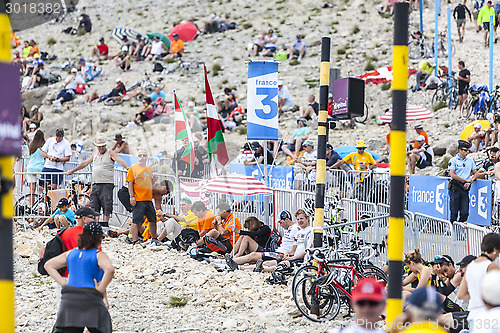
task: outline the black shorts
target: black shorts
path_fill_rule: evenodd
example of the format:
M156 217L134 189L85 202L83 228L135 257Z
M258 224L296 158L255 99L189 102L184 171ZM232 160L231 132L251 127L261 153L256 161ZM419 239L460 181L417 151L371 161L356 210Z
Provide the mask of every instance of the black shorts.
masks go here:
M113 193L114 183L100 183L98 184L92 184L92 188L90 196L90 204L92 209L99 213L102 207L102 214L107 215L111 215L113 206Z
M459 84L458 91L458 95L461 95L468 94L468 86L460 86Z
M417 162L416 166L420 169L424 169L425 167L432 166L432 162L428 160L423 158L424 157L420 157L420 158Z
M48 168L44 167L42 170L42 174L41 179L46 181L52 184L56 184L58 185L62 183L64 179L64 170L61 170L52 168ZM57 174L49 174L51 173L59 173Z
M150 118L149 118L143 113L140 113L136 114L136 116L140 115L140 121L143 122L150 120Z
M222 243L226 248L227 249L226 253L230 253L232 251L233 247L229 239L226 238L219 234L219 235L216 240Z
M135 206L134 206L132 210L133 216L132 222L135 224L142 224L144 221L144 217L146 217L149 221L156 222L156 214L152 201L137 201Z
M44 85L48 84L49 80L46 78L44 78L39 75L36 75L40 78L38 82L40 85Z
M488 22L483 22L483 28L485 31L489 31L490 23Z

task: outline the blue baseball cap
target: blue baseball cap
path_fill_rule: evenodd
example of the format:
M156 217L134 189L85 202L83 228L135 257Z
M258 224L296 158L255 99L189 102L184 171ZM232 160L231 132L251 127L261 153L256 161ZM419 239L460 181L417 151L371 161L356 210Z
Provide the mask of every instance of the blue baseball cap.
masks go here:
M427 312L432 313L438 313L441 309L441 305L442 303L435 288L429 287L419 288L415 289L407 300L408 304L412 305Z
M79 63L84 62L85 62L85 59L84 58L80 58L79 61Z
M291 220L292 218L292 216L290 212L286 210L284 210L280 213L279 218L280 216L280 220L284 220L288 218L289 219Z

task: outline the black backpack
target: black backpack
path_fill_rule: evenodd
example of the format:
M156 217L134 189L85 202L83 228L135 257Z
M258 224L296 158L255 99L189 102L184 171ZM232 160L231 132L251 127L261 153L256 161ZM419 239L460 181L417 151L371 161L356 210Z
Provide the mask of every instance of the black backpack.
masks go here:
M38 272L42 275L48 275L48 274L44 267L45 263L49 260L67 251L66 247L60 236L66 229L64 228L59 231L54 238L47 243L44 249L38 262ZM66 270L66 268L62 268L57 271L62 275Z
M271 232L271 233L265 247L267 251L274 252L280 246L281 242L281 236L277 229L275 227Z
M122 187L118 192L118 198L121 203L125 208L128 212L132 212L133 207L130 203L130 194L127 187L123 186Z
M193 229L187 228L183 229L182 229L180 234L175 239L172 243L172 246L174 249L186 251L189 246L193 243L197 242L200 238L198 231Z
M154 72L162 72L164 70L164 66L159 62L155 62L154 65L153 73Z

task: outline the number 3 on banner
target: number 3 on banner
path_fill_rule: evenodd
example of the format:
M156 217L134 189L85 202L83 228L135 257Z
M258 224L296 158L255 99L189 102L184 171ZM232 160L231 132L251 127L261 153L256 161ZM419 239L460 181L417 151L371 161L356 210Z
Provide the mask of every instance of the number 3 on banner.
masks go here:
M266 97L261 100L262 106L269 106L270 110L267 114L263 109L255 109L256 114L259 118L264 119L272 119L276 117L278 112L278 107L277 103L271 100L276 96L278 92L276 88L256 88L256 95L265 95Z

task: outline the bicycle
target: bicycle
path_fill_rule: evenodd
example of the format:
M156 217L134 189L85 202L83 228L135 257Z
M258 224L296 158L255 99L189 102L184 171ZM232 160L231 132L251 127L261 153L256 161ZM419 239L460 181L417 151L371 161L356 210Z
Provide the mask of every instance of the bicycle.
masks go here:
M357 123L359 123L363 124L367 121L368 117L368 113L369 109L367 104L368 103L364 102L364 112L363 116L359 117L354 117L354 121Z
M104 99L103 103L107 106L116 106L121 104L125 101L129 101L135 97L137 100L141 101L147 96L141 91L135 91L131 93L126 93L125 95L110 97Z
M429 45L425 36L422 31L417 31L410 35L414 40L408 44L409 58L412 59L421 59L425 58L434 57L434 39L432 39L432 44ZM438 45L438 53L439 57L448 58L448 52L446 36L446 32L442 32L439 34ZM452 45L452 56L455 55L456 49L454 45ZM426 37L430 37L434 35L429 35Z
M458 102L458 84L453 72L452 71L453 78L451 88L448 79L444 79L438 86L433 95L432 99L431 104L433 108L440 102L445 102L449 108L453 105L453 108L456 109Z
M377 179L376 181L373 170L369 170L368 172L360 172L360 174L356 175L354 181L349 198L355 199L376 204L381 203L388 203L389 195L389 183L387 178Z
M165 86L162 82L163 78L162 77L156 78L158 79L154 82L151 80L147 72L145 72L146 79L140 80L138 81L134 84L128 89L128 92L132 92L138 89L147 93L151 93L156 89L154 88L159 87L161 91L162 90L163 90Z

